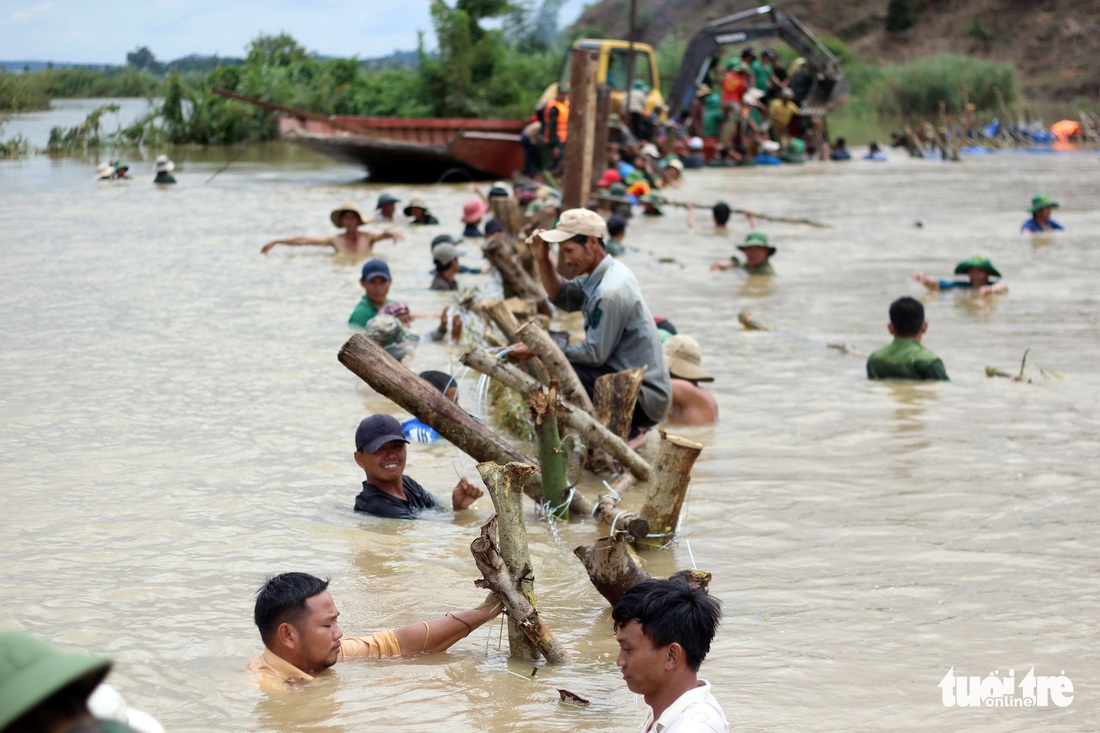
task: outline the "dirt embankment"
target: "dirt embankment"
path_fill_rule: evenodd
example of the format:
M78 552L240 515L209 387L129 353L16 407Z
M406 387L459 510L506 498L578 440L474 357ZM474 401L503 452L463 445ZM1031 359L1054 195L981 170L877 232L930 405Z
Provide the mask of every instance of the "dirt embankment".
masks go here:
M871 63L904 61L939 53L960 53L1015 64L1029 98L1068 101L1084 96L1096 101L1100 95L1100 64L1095 63L1100 46L1100 0L909 0L917 18L914 27L901 32L886 32L887 0L871 0L859 3L838 3L833 0L792 0L776 5L806 23L816 33L839 37L863 60ZM637 0L638 40L654 44L676 31L687 37L708 22L755 6L751 3L722 0ZM602 0L588 7L577 22L577 26L599 28L608 36L626 38L629 26L629 0Z

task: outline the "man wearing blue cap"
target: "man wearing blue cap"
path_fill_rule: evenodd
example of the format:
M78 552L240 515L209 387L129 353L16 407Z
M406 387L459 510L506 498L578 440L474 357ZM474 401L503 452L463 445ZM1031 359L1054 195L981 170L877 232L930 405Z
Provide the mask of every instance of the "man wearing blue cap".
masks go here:
M404 474L407 458L407 440L400 422L388 414L376 414L362 420L356 432L355 462L365 471L367 478L360 493L355 499L354 511L390 518L415 519L424 510L442 510L438 500L417 482ZM452 504L455 511L468 508L484 492L462 477L452 492Z
M365 293L349 318L349 325L365 328L368 322L376 316L389 301L387 296L392 282L392 278L387 263L379 259L371 259L362 267L360 283L364 289Z
M376 218L386 221L393 221L395 212L396 205L400 200L387 193L382 193L378 198L376 206L378 217Z

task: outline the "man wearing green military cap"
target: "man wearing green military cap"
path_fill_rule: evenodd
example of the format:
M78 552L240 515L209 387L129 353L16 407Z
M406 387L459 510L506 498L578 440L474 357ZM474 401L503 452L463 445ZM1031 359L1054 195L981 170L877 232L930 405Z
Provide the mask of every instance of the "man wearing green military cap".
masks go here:
M1021 233L1034 233L1058 230L1064 230L1064 227L1052 219L1052 209L1060 207L1060 204L1049 196L1044 194L1040 194L1033 197L1029 211L1032 215L1031 219L1025 221L1021 228Z
M927 329L923 305L915 299L907 296L897 299L889 308L890 322L887 329L895 336L892 343L873 352L868 359L866 367L868 379L897 379L947 381L948 377L941 359L924 347L920 342Z
M1007 292L1007 285L999 280L995 281L991 278L1000 278L1001 274L992 264L989 258L983 255L975 255L957 264L955 271L955 275L967 275L967 280L934 279L921 272L914 273L913 279L923 284L930 290L963 289L976 289L981 296Z
M748 275L772 276L776 274L770 264L770 258L777 251L775 247L769 244L768 234L758 231L753 231L748 234L743 244L737 246L744 253L745 263L741 262L736 256L732 256L729 261L721 261L715 262L710 265L711 270L743 269Z

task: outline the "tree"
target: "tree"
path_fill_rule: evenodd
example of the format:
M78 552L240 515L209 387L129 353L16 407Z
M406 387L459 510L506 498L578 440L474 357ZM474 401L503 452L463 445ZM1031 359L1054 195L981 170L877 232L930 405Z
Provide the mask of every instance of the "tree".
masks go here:
M154 55L147 46L142 46L129 53L126 54L126 63L140 69L149 69L157 63Z
M261 66L287 66L307 58L307 54L304 48L291 36L285 33L281 33L276 36L264 34L260 35L249 44L247 61L250 65Z
M890 0L887 11L885 25L887 32L900 32L908 29L912 27L916 24L917 20L916 12L912 5L911 0Z

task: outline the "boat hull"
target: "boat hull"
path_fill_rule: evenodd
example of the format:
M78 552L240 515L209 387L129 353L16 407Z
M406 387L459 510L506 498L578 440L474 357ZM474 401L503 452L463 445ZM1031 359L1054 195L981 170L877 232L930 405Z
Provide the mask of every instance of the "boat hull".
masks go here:
M344 162L363 166L372 182L433 182L456 178L479 179L508 178L523 167L523 151L519 136L525 122L510 120L423 119L331 117L332 124L322 120L284 117L279 120L282 138Z

